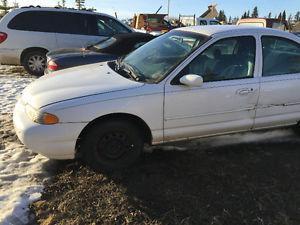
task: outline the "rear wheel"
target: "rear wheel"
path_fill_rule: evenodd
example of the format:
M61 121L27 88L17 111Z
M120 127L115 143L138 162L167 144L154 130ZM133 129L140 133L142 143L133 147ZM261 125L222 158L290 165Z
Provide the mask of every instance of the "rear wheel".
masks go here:
M143 147L144 141L141 133L137 126L129 122L125 121L109 121L97 124L90 128L83 138L80 144L80 152L85 163L96 169L114 170L124 168L129 166L134 163L138 159L141 154Z
M45 73L44 72L46 65L46 52L38 50L34 51L32 51L27 53L24 57L23 62L24 67L29 74L37 76L41 76Z

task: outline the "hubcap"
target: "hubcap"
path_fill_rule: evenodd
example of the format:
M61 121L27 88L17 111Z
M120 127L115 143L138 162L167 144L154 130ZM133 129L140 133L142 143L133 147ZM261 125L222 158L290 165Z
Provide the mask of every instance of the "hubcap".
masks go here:
M32 71L37 72L43 72L45 68L46 62L46 61L45 57L44 57L40 55L34 55L30 57L28 61L28 66Z
M97 152L100 157L102 156L108 159L114 160L117 159L121 158L125 153L131 150L134 146L132 143L130 143L128 139L126 134L122 132L113 132L103 135L98 142L97 148Z

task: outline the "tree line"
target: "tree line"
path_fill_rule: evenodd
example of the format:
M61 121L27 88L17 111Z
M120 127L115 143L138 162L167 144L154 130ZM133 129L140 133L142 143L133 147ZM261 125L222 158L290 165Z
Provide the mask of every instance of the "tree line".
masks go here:
M287 14L285 10L284 11L279 13L279 15L272 15L271 11L265 18L275 18L283 21L287 20L288 22L292 22L292 21L296 22L300 21L300 11L299 11L293 16L291 13L287 18ZM239 18L240 17L236 17L232 18L231 15L228 19L227 17L224 10L220 10L218 16L215 18L222 22L228 23L232 23L236 22ZM247 18L258 18L259 16L259 11L257 6L255 6L252 11L251 13L250 10L244 12L241 16L242 19Z

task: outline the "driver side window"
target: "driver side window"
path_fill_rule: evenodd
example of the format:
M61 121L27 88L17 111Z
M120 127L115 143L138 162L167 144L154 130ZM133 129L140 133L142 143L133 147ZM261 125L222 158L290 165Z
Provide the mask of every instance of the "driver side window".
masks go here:
M240 37L228 38L220 40L214 43L205 50L199 55L182 71L184 75L189 74L195 74L203 76L203 81L206 82L218 81L236 79L251 78L253 77L255 60L255 53L256 45L255 38L251 36L242 36Z

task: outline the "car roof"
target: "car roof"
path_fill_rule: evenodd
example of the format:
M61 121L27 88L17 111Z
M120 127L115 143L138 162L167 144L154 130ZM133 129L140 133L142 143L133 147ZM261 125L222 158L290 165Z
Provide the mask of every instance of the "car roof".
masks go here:
M279 30L270 28L257 27L251 26L247 26L227 25L209 25L205 26L196 26L184 27L176 29L177 30L191 32L202 34L208 36L215 36L221 34L230 33L234 34L239 33L262 33L266 34L266 33L271 35L278 34L282 36L282 34L284 34L288 35L288 33L284 31Z

